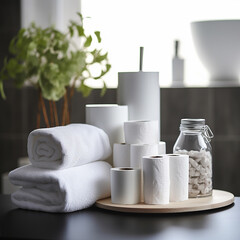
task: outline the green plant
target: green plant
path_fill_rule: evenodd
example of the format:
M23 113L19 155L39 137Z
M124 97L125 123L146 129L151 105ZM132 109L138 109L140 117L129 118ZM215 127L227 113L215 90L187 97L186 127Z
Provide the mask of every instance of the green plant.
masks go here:
M110 70L111 66L108 62L108 53L102 53L101 49L91 47L94 40L97 44L101 42L100 32L96 31L92 34L86 34L83 24L84 20L81 14L77 13L79 17L79 22L71 21L66 34L59 31L52 26L44 29L38 27L33 23L29 28L20 30L17 35L12 40L9 47L9 51L12 57L4 60L3 68L0 73L0 91L3 98L5 98L3 86L3 82L9 79L13 79L15 86L21 88L25 83L29 83L34 86L39 90L38 122L41 107L43 113L46 125L50 126L43 98L49 101L50 115L55 117L55 125L59 125L58 116L56 109L55 102L63 98L62 124L69 123L69 109L68 105L73 95L75 89L81 92L85 98L91 93L92 88L85 83L87 79L101 80L103 84L101 95L105 93L106 89L106 85L102 77ZM100 72L96 77L91 73L90 68L96 64L100 66Z

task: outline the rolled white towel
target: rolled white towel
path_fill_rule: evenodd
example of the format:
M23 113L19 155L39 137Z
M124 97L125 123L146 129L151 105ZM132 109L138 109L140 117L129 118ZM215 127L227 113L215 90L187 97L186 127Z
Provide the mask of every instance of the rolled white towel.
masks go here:
M19 207L24 209L37 210L48 212L71 212L83 209L88 207L95 203L98 199L105 198L110 196L110 170L111 166L107 162L100 161L92 163L81 166L60 170L52 170L35 168L31 165L24 166L14 170L9 173L9 180L15 185L24 187L12 194L11 198L13 203Z
M110 156L112 152L108 136L102 129L86 124L69 124L71 125L48 128L37 129L33 131L29 134L27 147L29 159L32 164L37 167L51 169L61 169L81 165L95 161L104 160Z

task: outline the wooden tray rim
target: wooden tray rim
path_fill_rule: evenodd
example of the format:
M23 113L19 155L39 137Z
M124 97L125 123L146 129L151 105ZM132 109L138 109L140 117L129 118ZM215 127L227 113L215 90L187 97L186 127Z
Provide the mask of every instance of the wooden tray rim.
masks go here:
M131 205L123 204L125 205L118 204L114 204L111 202L111 198L107 198L99 200L95 203L96 206L103 209L120 212L139 213L173 213L194 212L199 211L210 210L219 208L227 206L234 202L234 195L230 192L219 190L214 189L212 196L199 198L191 198L185 201L179 202L173 202L168 204L162 205L151 205L142 203Z

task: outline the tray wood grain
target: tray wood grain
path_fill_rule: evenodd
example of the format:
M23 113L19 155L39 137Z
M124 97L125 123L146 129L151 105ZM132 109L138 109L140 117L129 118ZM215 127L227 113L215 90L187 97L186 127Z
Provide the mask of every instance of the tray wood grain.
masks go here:
M102 199L97 201L95 205L100 208L109 210L114 211L122 212L141 213L172 213L191 212L207 210L215 209L227 206L234 202L234 195L229 192L218 190L213 190L213 194L209 197L197 198L191 198L185 201L179 202L173 202L168 204L162 205L164 204L158 205L150 205L142 203L137 204L133 205L128 205L114 204L111 202L111 198Z

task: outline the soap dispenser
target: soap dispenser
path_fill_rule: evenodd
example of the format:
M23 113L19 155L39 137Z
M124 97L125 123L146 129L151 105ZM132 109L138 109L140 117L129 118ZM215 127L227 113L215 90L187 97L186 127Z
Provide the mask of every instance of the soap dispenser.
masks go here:
M179 40L175 40L174 43L174 49L175 51L174 56L172 60L172 81L173 85L175 83L183 84L184 78L184 59L180 58L179 55L179 48L180 44Z

